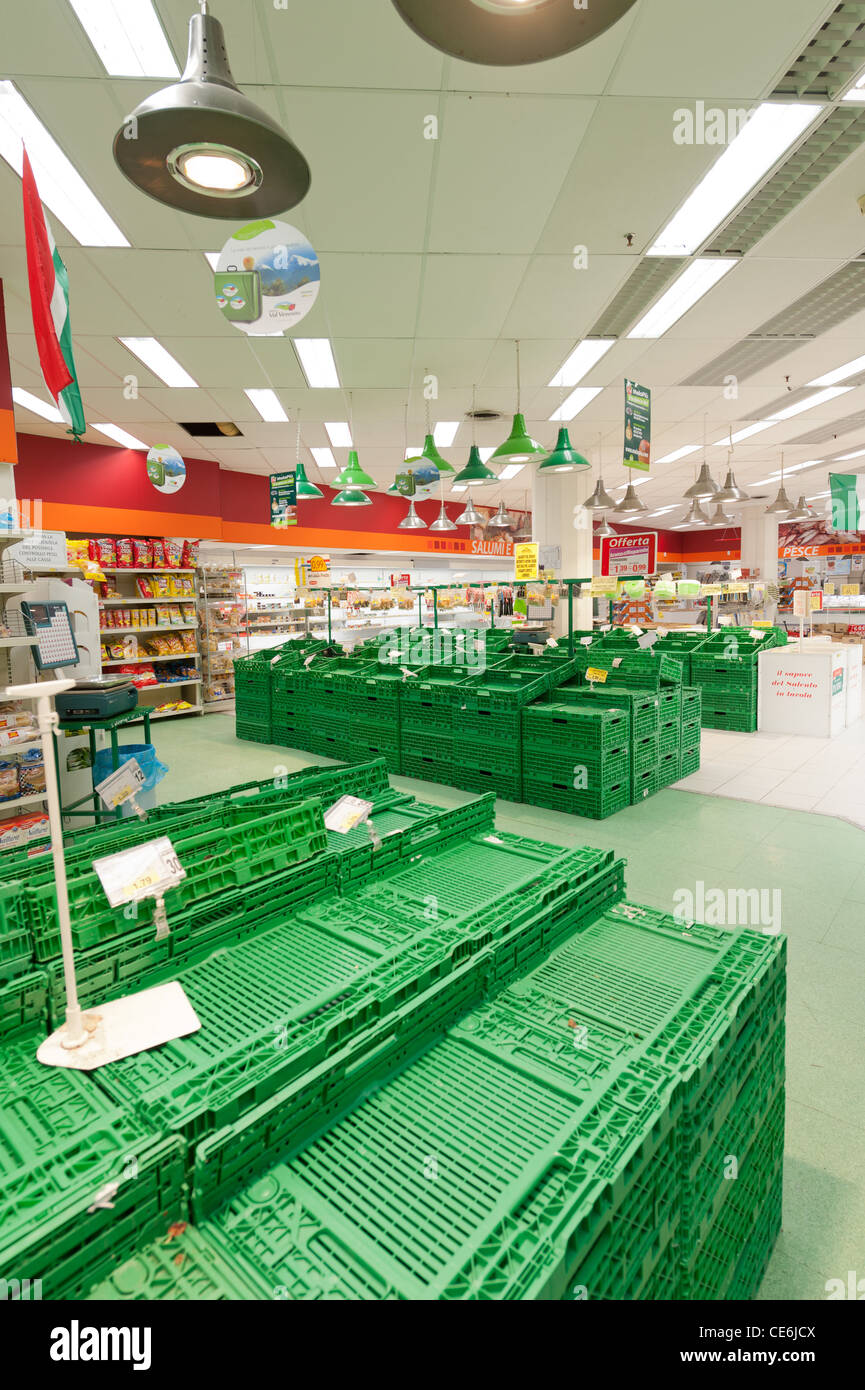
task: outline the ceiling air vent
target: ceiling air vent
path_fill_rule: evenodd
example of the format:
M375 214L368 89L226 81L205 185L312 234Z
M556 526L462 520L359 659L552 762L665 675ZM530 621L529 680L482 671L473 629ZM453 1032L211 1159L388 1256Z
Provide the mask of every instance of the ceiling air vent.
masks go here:
M795 446L801 445L805 446L820 445L832 439L842 438L851 433L860 433L865 427L865 411L861 411L845 417L829 422L817 427L808 433L788 442Z
M843 1L817 31L811 41L779 82L772 94L776 97L833 100L847 87L865 64L865 4Z
M685 386L722 387L727 377L734 376L741 381L781 359L804 341L811 341L810 334L807 339L777 340L761 340L757 338L747 338L736 344L685 379L680 384Z
M640 318L649 306L687 263L685 259L666 257L646 257L633 271L601 316L588 332L587 337L620 337Z
M839 109L830 113L819 126L748 201L707 248L708 252L724 255L748 252L807 197L826 177L860 147L865 137L865 110L857 107Z
M465 415L465 419L481 422L489 422L503 419L504 417L502 412L496 410L480 408L467 411Z

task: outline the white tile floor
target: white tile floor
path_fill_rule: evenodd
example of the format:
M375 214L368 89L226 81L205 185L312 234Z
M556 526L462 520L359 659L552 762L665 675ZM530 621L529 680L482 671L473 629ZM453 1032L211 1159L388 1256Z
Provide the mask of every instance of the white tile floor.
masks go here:
M697 772L674 784L674 788L835 816L865 829L865 720L860 720L834 739L813 738L760 733L745 734L708 729L702 731L701 766Z

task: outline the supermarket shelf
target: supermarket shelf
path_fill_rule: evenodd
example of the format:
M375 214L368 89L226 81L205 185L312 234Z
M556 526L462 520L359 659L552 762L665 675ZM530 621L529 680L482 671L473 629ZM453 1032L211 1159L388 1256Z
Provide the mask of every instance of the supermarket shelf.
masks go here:
M194 574L196 569L188 569L172 567L150 568L142 568L108 567L99 565L103 573L120 574L142 574L157 575L169 573L176 574Z
M204 712L204 704L198 704L186 710L174 711L154 711L150 716L151 720L180 717L184 715L201 714ZM140 718L127 721L127 723L132 724L143 722ZM152 689L156 687L148 687Z
M8 800L0 801L0 813L13 808L26 806L44 802L47 798L46 793L40 794L29 794Z
M195 652L177 653L133 658L102 660L103 667L116 665L145 664L156 662L187 660L195 659L200 653Z
M133 596L114 598L109 598L100 600L103 606L115 606L122 607L131 604L155 604L163 606L169 603L185 602L190 603L195 601L195 594L184 594L182 595L168 595L157 598L153 597Z
M12 637L0 637L0 649L18 648L26 646L39 646L38 637L14 636Z
M198 624L165 624L156 626L144 627L100 628L100 635L110 637L117 633L132 635L147 633L165 633L172 632L198 630Z
M25 592L31 587L31 583L22 581L20 582L0 582L0 594L7 594L12 595Z
M197 685L201 685L203 681L199 678L182 679L177 681L159 682L138 687L139 694L143 692L169 688L178 689L186 686Z

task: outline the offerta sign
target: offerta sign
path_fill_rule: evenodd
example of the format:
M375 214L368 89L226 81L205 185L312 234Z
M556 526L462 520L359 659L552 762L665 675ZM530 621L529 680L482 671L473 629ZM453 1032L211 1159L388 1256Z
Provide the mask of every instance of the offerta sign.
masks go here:
M647 532L639 534L621 535L601 538L601 575L606 576L629 577L636 576L648 576L654 573L656 568L657 542L657 532Z

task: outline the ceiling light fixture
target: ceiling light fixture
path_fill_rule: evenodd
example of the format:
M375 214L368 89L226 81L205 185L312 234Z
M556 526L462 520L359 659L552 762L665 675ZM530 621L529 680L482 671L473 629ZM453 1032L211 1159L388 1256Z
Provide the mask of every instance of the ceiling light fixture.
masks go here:
M68 0L109 76L117 77L178 78L179 70L151 0Z
M714 508L709 517L709 525L712 526L722 525L727 526L733 524L733 518L726 514L722 501L717 501Z
M485 486L490 485L498 481L497 475L483 463L477 445L472 443L468 460L465 466L453 479L453 483L457 485L462 484L477 486Z
M824 109L818 104L766 102L758 106L749 116L744 126L730 143L647 252L648 256L685 256L693 254Z
M778 422L786 420L845 394L855 388L840 386L833 386L824 389L814 395L778 411L767 417L767 421Z
M512 528L515 524L514 519L506 510L503 498L500 502L498 510L488 523L490 527L498 529Z
M23 167L23 144L27 148L41 200L82 246L129 248L128 241L35 113L10 81L0 81L0 154L20 178Z
M664 456L656 461L658 464L673 463L678 461L698 451L700 447L699 445L686 445Z
M353 442L351 429L348 422L325 422L324 426L333 448L353 448Z
M431 420L431 410L428 396L425 401L426 411L426 431L424 444L419 456L438 469L440 475L456 472L453 467L440 453L436 443ZM430 376L427 371L425 377Z
M628 339L652 339L660 337L701 299L714 286L739 263L739 259L708 257L695 260L682 272L672 285L644 315L627 335Z
M691 506L683 519L674 529L683 529L692 526L706 526L709 522L709 516L702 507L699 501L695 499L692 501Z
M789 521L804 521L814 519L815 513L811 507L807 503L804 495L800 495L798 501L793 509L784 520Z
M330 448L324 447L312 447L310 450L319 470L336 469L338 466Z
M313 389L340 388L340 382L329 338L296 338L292 340L308 386Z
M356 489L371 490L378 488L375 481L360 465L357 451L353 449L349 453L348 461L345 467L335 480L335 485L341 489L358 490Z
M147 195L178 210L203 216L236 219L271 216L291 209L305 197L311 183L307 161L276 121L237 88L230 69L222 24L207 12L205 0L199 0L202 12L190 18L188 59L180 81L147 97L124 122L114 139L114 159L125 176Z
M593 538L613 538L619 534L609 523L606 517L602 515L599 527L593 530Z
M22 388L12 387L12 394L13 402L17 405L48 421L58 424L65 424L63 417L56 407L43 401Z
M332 500L331 505L336 506L356 507L372 505L372 501L363 490L347 488L340 491Z
M90 428L94 429L126 448L137 450L148 450L149 446L119 427L109 423L102 423L98 424L91 424Z
M473 504L471 496L469 496L466 506L462 513L455 520L458 525L482 525L484 520L482 515L478 513Z
M631 9L636 0L596 0L577 9L573 0L435 0L393 0L396 9L412 30L434 48L464 61L497 66L510 66L539 62L561 56L583 46L607 30Z
M617 340L612 338L589 338L580 342L565 361L549 383L549 387L575 387L593 366L607 353Z
M198 384L155 337L140 338L130 337L122 337L118 340L168 387L176 388L198 389Z
M567 428L563 425L559 431L556 446L550 455L541 462L537 473L562 473L571 472L586 468L591 468L589 461L575 450L572 446Z
M507 464L501 471L498 476L500 481L510 481L520 473L526 465L522 464Z
M865 449L861 449L856 451L835 457L832 462L848 461L854 459L865 456Z
M301 440L300 417L298 412L296 423L296 463L295 467L296 485L296 496L298 501L305 499L310 500L323 498L323 492L307 479L305 467L301 459Z
M686 499L702 501L715 500L721 490L710 474L707 463L703 461L697 478L692 486L685 491L683 495Z
M492 454L494 461L525 463L544 456L548 451L537 441L528 434L525 418L521 411L520 341L515 340L516 358L516 409L509 437Z
M417 513L415 507L415 503L411 499L407 514L398 524L398 529L416 530L421 529L427 529L427 525Z
M793 511L793 505L787 495L784 485L784 456L782 451L781 456L781 484L775 499L765 509L765 514L769 515L786 516Z
M637 493L633 484L629 483L622 498L612 509L614 515L627 515L647 512L648 508Z
M772 427L773 421L759 421L740 430L725 438L722 438L714 442L712 447L729 447L730 444L734 444Z
M288 423L289 419L276 394L271 388L244 388L244 393L258 413L263 421L271 423Z
M434 440L437 447L440 448L451 447L454 441L459 428L459 421L455 422L439 422L435 425L434 434Z
M603 391L602 387L578 387L571 393L553 414L549 417L551 422L570 422Z
M458 529L456 523L450 520L447 514L444 502L442 501L439 514L435 521L428 527L432 531L439 532L452 531Z
M807 386L814 387L832 386L860 372L865 372L865 354L852 360L835 369L808 382Z
M592 512L598 511L602 512L613 508L615 504L613 498L607 493L603 483L602 474L603 469L602 446L602 435L598 434L598 453L599 475L594 491L581 505L586 510Z

